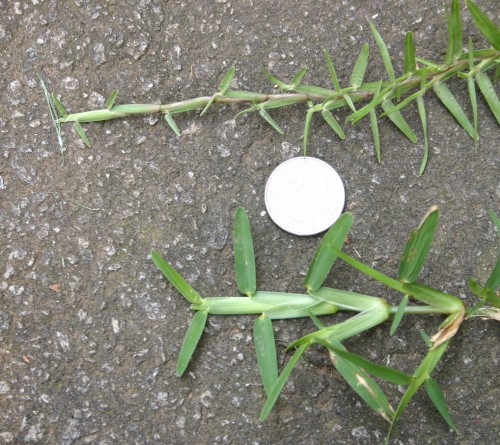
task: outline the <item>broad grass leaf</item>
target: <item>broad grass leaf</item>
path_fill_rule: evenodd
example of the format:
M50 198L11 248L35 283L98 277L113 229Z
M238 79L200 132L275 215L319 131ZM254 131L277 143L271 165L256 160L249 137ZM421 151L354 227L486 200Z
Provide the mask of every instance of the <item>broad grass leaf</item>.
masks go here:
M419 171L419 176L423 175L427 164L429 151L428 146L427 118L426 113L424 101L422 96L417 96L417 104L419 115L421 122L423 134L424 148L424 152L421 164Z
M266 420L275 404L281 392L293 369L302 355L305 351L308 345L304 344L299 347L295 352L279 376L268 397L261 411L259 420L262 421Z
M410 232L409 238L404 249L399 268L399 280L406 283L411 283L416 280L422 268L431 246L437 227L439 219L439 209L434 205L427 213L420 223L418 227Z
M114 89L108 98L105 103L106 108L109 110L111 110L116 100L118 93L118 89Z
M266 395L269 396L278 379L277 356L276 352L274 334L272 324L272 320L264 314L255 320L253 327L253 334L257 360Z
M473 139L476 139L477 134L474 128L465 114L462 108L456 99L446 85L438 82L433 85L433 90L438 98L439 98L446 108L448 109L458 122Z
M233 236L236 279L238 288L241 293L250 296L254 294L256 290L256 270L253 243L250 226L247 214L243 208L239 207L236 211L234 221L234 238Z
M437 289L424 285L416 283L403 284L404 291L416 299L436 308L445 310L448 313L455 313L461 311L464 306L462 301L456 297L452 295Z
M368 62L369 50L369 46L366 42L361 48L360 53L353 69L350 81L351 87L358 88L362 85L366 69Z
M323 50L332 82L333 86L336 91L340 91L341 87L340 86L334 66L330 56L327 50L325 50L327 49Z
M334 250L341 248L351 227L353 220L352 214L346 212L340 216L338 220L334 223L323 238L311 262L306 276L304 280L304 285L308 291L315 291L321 287L333 264L337 256Z
M448 35L448 46L445 61L449 65L456 61L462 54L462 26L460 10L460 4L459 0L452 0L450 14L447 13Z
M478 73L476 76L477 83L481 91L497 121L500 125L500 100L495 90L491 81L487 75L483 73Z
M202 304L203 300L196 290L190 286L178 272L160 255L155 250L151 250L151 258L154 263L171 284L183 295L186 300L193 304Z
M479 7L471 0L465 0L470 13L477 27L490 43L496 50L500 51L500 30Z
M451 417L442 391L439 385L435 379L430 377L425 381L424 386L429 397L438 411L451 429L455 432L457 432L457 429Z
M377 30L373 23L369 22L370 28L381 53L382 59L388 75L390 81L393 82L395 81L395 74L391 59L386 45L383 39Z
M321 113L323 118L332 129L339 137L339 138L343 140L345 139L345 135L340 125L330 111L326 109L323 109Z
M415 47L414 45L412 32L408 32L405 37L404 44L404 71L407 75L409 73L411 74L415 73L416 69L415 51Z
M398 111L394 111L395 105L389 100L384 101L386 102L382 102L381 106L387 114L387 116L396 126L411 142L416 143L418 139L404 118L402 114Z
M200 339L204 329L208 315L208 311L197 311L194 316L187 332L177 361L176 372L177 376L182 376L188 365Z

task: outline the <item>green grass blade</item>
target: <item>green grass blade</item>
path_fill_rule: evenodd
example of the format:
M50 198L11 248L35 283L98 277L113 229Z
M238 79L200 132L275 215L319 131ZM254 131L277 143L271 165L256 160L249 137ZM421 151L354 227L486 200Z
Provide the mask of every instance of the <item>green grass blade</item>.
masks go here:
M334 67L333 63L329 54L327 50L325 48L323 51L327 64L333 86L336 91L340 91L341 88Z
M417 104L419 115L421 122L423 134L424 148L424 152L422 160L419 171L419 175L422 176L425 170L427 164L429 151L428 144L427 120L427 119L424 101L422 95L417 98Z
M462 301L458 298L452 295L437 289L424 285L416 283L403 284L404 291L416 299L434 307L445 310L451 314L456 313L462 310L464 306Z
M164 116L165 120L177 136L180 136L181 134L181 133L174 120L170 113L165 113Z
M224 94L229 88L233 79L235 75L235 67L231 66L226 73L223 78L219 86L219 91Z
M355 112L348 116L347 115L346 121L349 122L356 123L370 112L370 110L375 109L379 105L386 100L386 95L392 91L392 87L387 87L378 94L374 95L373 99L367 104Z
M303 145L303 155L306 156L307 154L307 149L310 131L310 129L312 118L314 112L313 108L309 108L307 112L304 126Z
M343 97L345 101L349 107L353 112L354 113L356 113L357 110L356 109L354 103L352 99L349 95L344 95Z
M212 105L217 97L221 95L221 93L215 93L210 99L200 114L200 116L203 116L208 110Z
M394 410L390 405L386 396L379 386L362 367L350 360L351 356L348 352L347 358L340 350L345 349L340 343L336 342L337 346L334 350L330 349L330 357L332 362L337 370L351 387L365 402L370 408L390 423L394 415Z
M443 418L447 423L450 428L455 432L457 432L457 429L449 413L448 408L441 389L439 385L435 379L430 377L425 381L424 386L429 397Z
M366 69L368 62L369 50L369 46L366 42L361 48L360 53L353 69L350 81L350 85L355 88L359 88L362 85Z
M83 128L79 122L75 122L74 124L74 128L84 143L87 147L91 147L90 141L89 140Z
M405 37L404 44L404 72L405 74L409 73L413 74L416 70L415 49L412 32L408 32Z
M493 76L493 82L495 82L499 80L500 78L500 63L499 63L496 68L495 72Z
M234 248L235 268L237 285L240 292L249 296L253 295L256 290L256 270L253 243L250 226L247 214L243 208L239 207L236 211L234 222Z
M437 207L433 205L424 217L417 228L411 231L407 242L404 249L399 268L399 280L406 283L411 283L416 280L422 268L429 251L437 228L439 217L439 211Z
M311 262L306 276L304 280L304 285L308 291L315 291L321 287L333 264L337 256L334 250L339 250L342 246L352 225L353 219L352 214L346 212L336 221L328 231L321 242Z
M286 88L288 87L285 83L278 79L274 76L266 69L263 66L262 68L263 72L265 76L272 84L277 86L282 90L288 89Z
M187 332L177 361L176 372L177 376L182 376L186 369L189 363L204 330L208 315L208 311L197 311L194 316Z
M383 39L377 30L373 23L369 22L370 28L381 53L382 59L388 75L390 81L393 82L395 81L395 74L391 59L386 45Z
M470 279L468 285L469 283L469 288L472 293L485 301L490 303L495 307L500 307L500 297L497 293L490 289L486 287L481 287L476 279ZM472 310L468 312L469 316L471 312L475 314L475 309L473 312ZM481 307L485 304L481 304L480 307Z
M378 125L378 121L376 113L374 109L372 109L369 113L373 139L374 143L377 160L380 164L381 160L381 154L380 137Z
M435 83L433 86L433 90L438 98L440 99L444 106L448 109L458 122L470 136L474 139L477 137L476 131L465 114L463 110L451 92L445 84L441 83Z
M299 103L304 102L304 99L300 97L284 97L286 98L275 99L273 100L269 100L260 104L259 107L268 110L268 109L281 108L286 106L293 105Z
M381 104L382 107L387 114L387 116L396 126L411 142L415 143L417 142L417 138L402 115L399 111L394 111L395 106L389 99Z
M490 211L490 215L492 219L496 226L498 239L499 239L499 250L498 255L495 266L486 284L486 288L494 292L499 285L500 287L500 219L494 211Z
M288 378L301 356L302 356L308 345L304 344L299 347L292 356L282 372L278 378L269 395L261 411L259 420L264 421L268 417L278 398Z
M68 114L65 108L54 93L53 92L51 96L53 103L57 109L57 111L61 117L65 118Z
M390 329L390 335L393 336L398 327L402 319L409 300L409 298L408 294L405 294L399 304Z
M477 97L476 93L475 82L473 76L469 74L468 79L468 89L472 112L473 114L473 124L476 134L474 147L476 151L477 149L479 137L478 130L478 116ZM468 44L468 53L469 69L472 70L474 69L474 51L472 39L473 38L469 37Z
M108 98L105 103L105 107L109 110L111 110L116 100L118 93L118 89L114 89Z
M350 265L355 268L367 275L384 284L389 287L398 291L404 294L407 293L404 288L403 284L398 281L393 279L371 267L358 261L346 254L340 251L337 251L337 256Z
M284 131L269 114L270 113L267 113L265 109L260 109L259 114L280 134L284 134Z
M465 0L470 13L477 27L490 43L496 50L500 51L500 30L479 7L471 0Z
M363 369L368 373L372 375L383 379L389 382L399 385L409 385L413 378L396 369L377 364L368 360L363 357L340 348L334 344L327 345L327 343L323 344L334 352L336 356L339 356L347 360L353 364Z
M272 321L272 320L264 314L255 320L253 327L253 333L257 359L260 373L266 394L268 397L271 393L271 391L278 379L277 359Z
M325 109L323 109L321 113L324 119L331 128L338 136L339 138L343 140L345 139L345 135L340 125L335 118L331 112Z
M307 67L302 67L297 74L293 77L291 81L291 85L292 85L294 89L296 87L301 83L302 79L306 73L307 71Z
M462 54L462 26L459 0L452 0L451 5L451 10L449 14L447 14L448 34L448 46L445 61L449 65L456 61Z
M500 125L500 100L495 90L491 81L487 75L483 73L478 73L476 76L477 82L480 89L489 106L497 121Z
M155 250L151 250L151 258L154 263L162 273L175 288L183 295L186 300L193 304L202 304L203 300L196 290L194 290L174 268L160 255L155 251Z

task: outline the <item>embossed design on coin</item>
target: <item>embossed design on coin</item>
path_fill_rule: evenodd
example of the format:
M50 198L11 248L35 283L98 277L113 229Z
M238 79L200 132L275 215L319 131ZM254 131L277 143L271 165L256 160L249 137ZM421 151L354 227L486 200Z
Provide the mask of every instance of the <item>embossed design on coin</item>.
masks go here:
M265 192L265 202L267 210L271 218L279 227L288 232L296 235L305 236L318 234L328 229L340 216L344 207L345 199L345 190L341 179L335 169L325 162L319 159L311 157L296 157L288 160L279 165L272 173L267 182Z

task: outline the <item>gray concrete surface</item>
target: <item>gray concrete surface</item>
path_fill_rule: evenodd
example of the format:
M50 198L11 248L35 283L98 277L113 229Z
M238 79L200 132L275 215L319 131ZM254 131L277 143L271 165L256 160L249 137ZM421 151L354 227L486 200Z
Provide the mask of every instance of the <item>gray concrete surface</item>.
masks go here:
M254 233L260 289L300 291L307 265L321 237L297 238L279 230L265 213L263 190L268 175L282 161L300 153L304 107L272 113L287 131L282 137L255 115L232 121L238 108L215 106L204 118L192 113L176 119L184 134L179 139L155 115L84 126L94 146L85 149L70 127L63 127L67 149L63 163L36 74L43 76L50 90L59 94L70 111L101 107L111 89L120 88L119 102L167 102L212 93L228 66L235 64L237 88L273 92L261 73L261 64L286 79L306 64L310 69L305 82L327 86L328 74L321 50L327 47L345 84L362 42L372 46L367 79L379 80L385 72L367 23L371 19L383 35L400 71L404 33L413 30L419 56L435 59L443 56L446 46L445 16L442 0L265 1L261 0L167 1L0 1L0 100L0 443L77 444L373 444L382 442L387 425L367 409L332 369L323 350L312 350L297 368L268 422L259 424L258 415L265 398L259 380L251 337L252 317L212 317L186 377L175 378L175 360L191 316L186 302L168 285L147 256L153 246L173 263L203 295L237 295L232 262L231 219L237 205L247 208ZM406 237L432 203L441 206L441 226L421 279L462 297L469 304L475 302L466 287L470 276L484 281L495 260L498 241L487 210L500 211L499 127L482 99L479 104L481 145L474 153L471 140L431 94L426 99L430 128L430 163L425 177L417 177L423 143L412 144L384 119L380 124L384 162L376 164L367 122L346 128L347 139L341 143L324 123L314 120L309 153L333 164L345 181L348 208L355 216L349 251L394 276ZM491 322L473 320L465 323L435 375L442 385L460 433L452 434L423 394L417 395L393 434L392 444L491 444L499 442L498 327ZM434 331L440 317L407 318L396 336L389 338L387 325L347 342L350 349L411 372L425 353L418 330ZM381 295L394 301L395 295L340 263L328 280L334 286ZM312 328L310 321L276 322L277 337L285 343ZM465 82L456 80L450 86L470 113ZM476 47L486 45L466 13L464 36L473 35ZM498 2L479 2L499 24ZM411 107L405 114L420 136L417 110ZM387 388L393 399L402 396L397 388ZM340 110L336 115L343 120L348 111Z

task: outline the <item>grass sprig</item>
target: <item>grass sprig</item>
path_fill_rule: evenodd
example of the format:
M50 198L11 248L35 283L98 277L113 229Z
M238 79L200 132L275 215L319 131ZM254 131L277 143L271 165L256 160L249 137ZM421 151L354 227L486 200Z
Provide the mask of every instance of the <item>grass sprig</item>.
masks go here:
M228 69L214 94L162 105L144 104L115 105L117 90L113 91L106 103L106 109L68 114L61 102L54 96L47 95L51 112L60 115L53 117L61 148L60 124L71 122L86 145L91 145L80 124L126 117L138 114L161 113L170 127L178 137L183 134L171 116L200 109L203 116L213 104L246 104L247 108L237 113L236 117L255 111L276 131L283 135L283 130L268 110L299 104L308 104L303 135L305 154L310 138L311 124L315 114L320 113L325 121L342 140L346 134L331 112L335 109L347 107L353 112L347 117L346 122L356 123L368 115L372 129L376 159L381 162L381 152L378 119L388 117L410 141L417 142L417 137L400 112L416 99L422 126L424 151L419 173L424 174L429 154L424 98L425 92L432 90L465 131L474 139L474 147L477 148L478 139L477 108L475 93L476 83L495 117L500 124L500 101L487 71L494 69L493 81L500 76L500 28L471 0L466 1L468 11L477 27L490 44L490 48L474 49L469 45L468 50L463 53L463 31L459 0L452 0L447 14L448 38L445 60L436 63L418 57L412 33L406 33L403 46L404 52L403 73L398 76L384 40L374 24L369 24L389 79L378 82L366 82L365 75L369 58L369 47L367 43L363 44L350 77L348 86L342 87L329 54L325 49L324 54L333 89L303 84L307 69L302 67L287 83L263 68L264 76L281 92L273 94L230 89L235 75L234 65ZM445 82L454 77L464 77L468 79L468 87L472 106L473 124ZM379 107L383 112L376 115Z
M389 434L418 390L423 386L435 407L453 431L457 429L450 415L441 389L432 375L449 344L467 316L477 315L482 318L500 319L500 248L496 263L484 288L473 278L469 284L471 292L481 299L481 303L467 310L462 300L444 291L415 282L428 255L437 226L439 213L434 205L427 213L417 228L411 231L403 252L398 278L392 278L351 257L340 250L353 222L352 214L344 213L325 235L311 262L304 283L308 293L302 294L257 290L253 243L248 217L242 207L237 209L234 222L234 246L237 287L245 297L202 297L154 250L151 255L154 262L169 281L192 304L191 308L196 312L180 351L176 372L181 376L187 368L197 346L209 315L257 314L253 331L258 366L267 399L259 416L262 421L268 418L293 370L308 347L315 343L327 348L333 365L348 384L372 410L389 422ZM421 316L429 314L447 316L432 337L424 335L429 349L419 366L410 375L406 369L402 370L380 365L346 350L341 342L385 323L389 318L394 317L390 330L391 336L405 315ZM327 287L323 284L337 257L370 277L401 294L401 303L392 306L383 298ZM272 323L273 319L301 318L312 318L316 329L292 342L287 349L295 351L280 374L278 367L277 352ZM394 409L374 377L393 384L407 386L405 393ZM324 325L318 316L334 314L339 311L347 311L355 314L341 322ZM500 229L500 219L492 212L493 223ZM425 304L410 304L410 298Z

